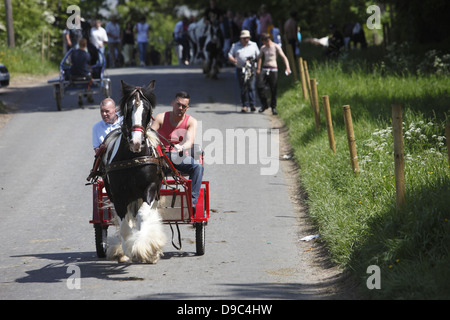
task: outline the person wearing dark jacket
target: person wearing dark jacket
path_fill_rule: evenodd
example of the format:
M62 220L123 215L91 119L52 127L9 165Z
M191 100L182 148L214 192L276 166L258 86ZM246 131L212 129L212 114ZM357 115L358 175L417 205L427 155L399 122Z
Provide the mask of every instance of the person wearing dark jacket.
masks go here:
M78 78L91 77L91 64L90 66L91 59L90 54L86 50L87 44L87 40L83 38L79 42L79 48L74 50L71 54L71 60L72 64L70 70L71 78L74 79Z

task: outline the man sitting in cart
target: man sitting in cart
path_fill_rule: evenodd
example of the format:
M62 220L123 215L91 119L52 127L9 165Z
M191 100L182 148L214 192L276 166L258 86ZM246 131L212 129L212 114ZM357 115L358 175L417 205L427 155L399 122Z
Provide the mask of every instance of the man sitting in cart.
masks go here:
M83 38L79 42L79 48L72 51L71 56L71 62L72 64L70 68L70 73L71 79L91 79L91 67L90 62L91 58L89 53L86 51L87 45L87 40Z
M116 105L114 100L110 98L105 98L100 104L100 112L102 120L98 122L93 126L92 135L92 141L94 150L96 153L107 135L114 130L121 127L123 119L123 116L119 116L117 113Z
M192 184L192 202L194 210L199 196L202 181L203 167L198 161L190 156L189 150L193 147L197 128L197 120L186 113L189 108L190 96L187 92L181 91L176 94L172 104L172 110L164 113L157 114L152 124L151 128L156 131L162 136L161 141L164 145L166 153L176 169L184 173L189 174Z
M70 79L73 81L90 81L92 77L92 68L90 64L91 57L87 50L87 40L83 38L79 40L79 48L72 51L71 56ZM92 93L87 93L87 98L88 102L93 102ZM79 103L82 104L81 95L79 95Z
M95 178L101 174L99 170L101 159L103 154L106 150L106 147L103 143L107 135L113 131L121 127L123 120L123 116L119 116L117 113L116 105L114 100L110 98L105 98L100 104L100 112L102 120L94 124L92 131L92 141L93 147L95 154L95 159L93 167L87 179L89 181Z

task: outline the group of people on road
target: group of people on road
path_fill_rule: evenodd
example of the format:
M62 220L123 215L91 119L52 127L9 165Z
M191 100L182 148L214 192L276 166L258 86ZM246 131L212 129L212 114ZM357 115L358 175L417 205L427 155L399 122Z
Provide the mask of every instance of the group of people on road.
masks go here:
M273 115L277 114L276 106L277 104L277 87L278 73L277 56L281 57L285 65L285 71L286 75L291 73L289 62L280 45L272 41L269 34L265 33L261 35L262 45L260 49L257 44L250 40L251 36L249 30L242 30L240 36L240 41L233 44L228 55L229 61L236 66L236 76L238 80L242 107L241 112L248 112L249 106L251 112L256 111L256 99L255 90L258 94L261 102L260 114L270 107L269 106L265 88L268 86L271 92L271 101L270 105Z
M101 20L97 19L93 19L89 22L77 15L77 25L82 28L75 27L64 29L65 48L67 52L70 48L79 49L79 41L83 39L87 40L87 45L85 49L91 56L91 65L93 65L99 60L98 50L105 56L106 48L108 48L109 67L114 68L123 64L128 66L134 63L134 49L136 44L139 52L139 64L144 67L147 63L147 51L150 31L150 27L146 22L145 17L142 17L138 22L134 24L130 21L126 23L126 26L122 31L117 19L113 14L104 29Z
M289 62L282 48L279 29L274 27L271 16L265 5L261 5L258 16L250 14L242 22L242 29L240 33L239 41L233 43L228 53L228 59L230 63L236 67L236 75L240 91L240 99L242 107L241 112L256 111L256 94L258 95L262 106L259 110L260 114L270 107L272 112L276 116L278 76L278 71L277 58L281 57L285 67L285 74L288 75L291 73ZM286 22L284 26L284 31L287 36L288 44L292 46L293 52L296 52L297 44L297 24L295 20L295 13L292 13L290 17ZM271 99L270 104L265 89L269 87Z

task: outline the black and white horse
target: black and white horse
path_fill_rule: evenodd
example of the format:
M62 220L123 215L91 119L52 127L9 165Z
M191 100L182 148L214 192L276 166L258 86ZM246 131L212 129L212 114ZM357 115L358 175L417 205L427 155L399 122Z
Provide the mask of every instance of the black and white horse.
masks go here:
M121 131L114 140L109 143L103 160L105 171L104 181L107 192L119 218L120 233L115 242L110 245L107 250L107 257L111 259L118 259L121 263L129 260L148 263L156 263L162 254L162 248L166 241L166 236L163 231L161 218L156 208L162 179L161 163L156 148L160 141L154 132L149 129L153 110L156 102L156 97L153 92L156 81L151 81L146 88L132 86L122 81L122 99L120 103L120 110L124 118Z

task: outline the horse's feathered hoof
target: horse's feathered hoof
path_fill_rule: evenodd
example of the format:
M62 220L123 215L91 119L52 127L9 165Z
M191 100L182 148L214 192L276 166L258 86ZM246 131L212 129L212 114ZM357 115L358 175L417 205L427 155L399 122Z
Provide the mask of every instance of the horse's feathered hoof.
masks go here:
M119 263L129 263L131 262L129 257L128 257L124 255L118 258L118 260Z

